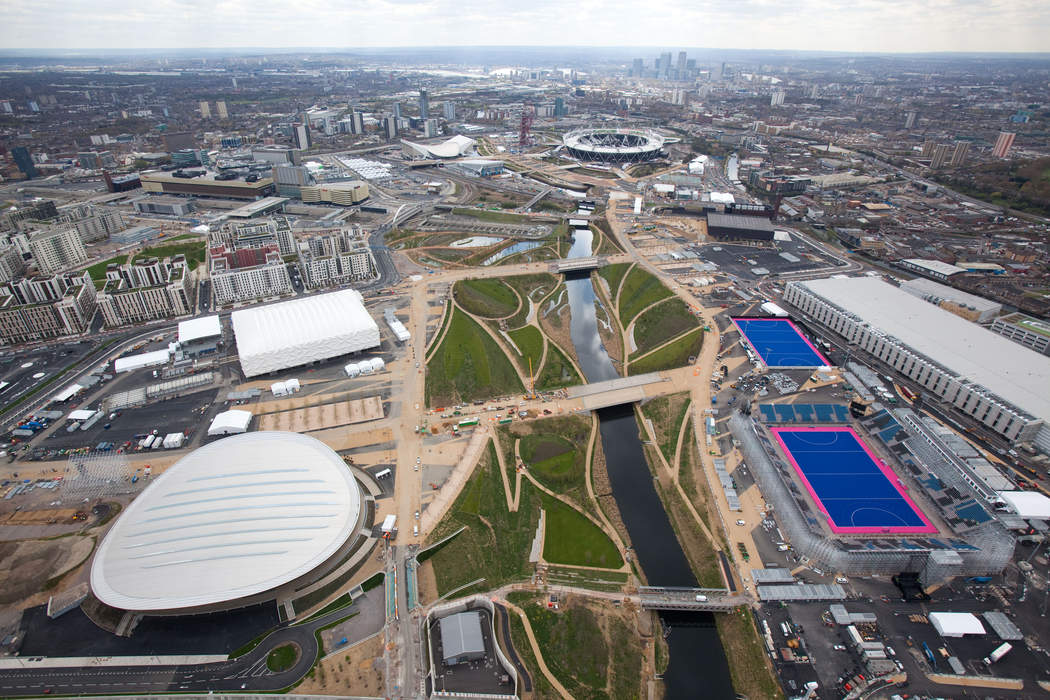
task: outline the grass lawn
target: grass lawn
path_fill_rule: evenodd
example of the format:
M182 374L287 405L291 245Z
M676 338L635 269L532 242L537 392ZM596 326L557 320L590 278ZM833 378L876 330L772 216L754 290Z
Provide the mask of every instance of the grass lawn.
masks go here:
M611 300L615 301L617 292L627 271L632 265L632 263L617 263L600 268L598 274L608 282Z
M636 375L651 372L682 367L688 364L689 357L699 355L703 337L703 331L700 327L693 331L681 336L677 340L646 356L630 362L628 366L630 375Z
M190 270L194 270L200 264L205 262L207 253L205 240L198 240L192 242L154 246L143 250L132 258L132 262L139 259L154 257L163 258L181 254L185 255Z
M515 312L518 308L518 302L514 293L505 283L497 279L471 279L458 281L453 288L453 295L458 303L465 309L471 313L486 318L502 318Z
M540 669L520 616L515 611L508 611L508 617L510 622L511 640L520 659L531 677L533 688L533 697L539 700L561 700L561 697L549 682ZM508 593L508 599L520 595L516 592Z
M718 630L729 664L733 687L736 692L751 698L766 698L772 700L782 700L785 696L770 667L763 644L760 640L751 611L745 606L731 613L715 615Z
M622 324L625 329L640 311L655 302L672 295L671 291L666 287L654 276L647 271L639 267L635 267L625 278L619 300L619 316Z
M528 367L531 358L533 372L538 371L543 354L543 335L535 326L528 325L516 330L509 331L508 334L514 342L523 360L523 366Z
M660 449L669 465L673 466L678 436L689 405L689 393L684 392L657 398L641 404L640 408L644 416L651 420Z
M521 275L503 278L502 281L513 288L521 296L522 303L515 315L507 320L507 327L513 329L525 325L529 310L528 298L532 298L534 305L538 308L540 300L554 289L559 284L559 280L550 274L542 273L541 274Z
M560 416L529 423L514 423L500 427L500 444L505 447L505 462L513 462L513 447L515 439L520 438L520 453L530 472L536 480L554 492L569 496L582 505L586 500L585 465L586 450L591 437L591 419L583 416Z
M538 523L540 502L535 489L526 484L522 485L518 511L513 513L508 511L494 446L490 441L475 471L446 515L430 535L429 542L436 542L462 527L468 528L437 551L431 558L440 596L480 577L486 578L484 587L487 591L508 582L526 580L531 572L528 556Z
M676 297L664 301L645 312L635 321L634 338L638 349L631 357L638 357L688 330L699 327L698 321L685 302Z
M542 501L546 513L543 557L551 563L609 568L615 569L623 566L623 561L615 545L604 531L574 509L553 497L543 494Z
M457 308L453 313L445 338L427 361L426 398L428 405L448 405L464 401L522 392L523 387L515 369L501 349L475 321Z
M275 648L268 654L266 663L269 670L276 672L283 672L293 667L299 658L299 651L296 646L289 644L284 644Z
M536 389L541 391L577 385L584 383L575 368L556 345L551 342L548 346L547 358L541 371L535 381Z
M451 211L454 215L471 217L486 221L504 223L527 223L531 220L525 216L472 208L456 208Z
M104 280L106 276L106 269L108 265L112 263L119 264L124 264L128 260L128 255L119 255L112 258L94 264L86 268L87 272L93 280Z

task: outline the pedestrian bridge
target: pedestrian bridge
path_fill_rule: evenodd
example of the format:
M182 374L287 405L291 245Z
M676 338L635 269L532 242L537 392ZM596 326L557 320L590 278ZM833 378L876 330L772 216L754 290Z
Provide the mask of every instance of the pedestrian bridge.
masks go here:
M593 410L635 402L673 391L673 386L662 372L641 374L566 388L567 397L571 399L581 399L584 409ZM653 386L664 382L669 383L654 388Z
M745 596L734 594L725 589L692 588L682 587L639 587L639 601L643 609L719 612L729 612L742 605L748 604L748 600Z
M603 265L605 261L602 257L594 256L589 256L559 261L555 266L557 273L576 272L586 271L598 268Z

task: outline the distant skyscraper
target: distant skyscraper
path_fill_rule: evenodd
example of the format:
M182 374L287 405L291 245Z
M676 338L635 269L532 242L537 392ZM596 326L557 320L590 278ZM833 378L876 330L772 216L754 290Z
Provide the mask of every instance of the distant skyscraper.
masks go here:
M393 139L397 137L398 133L398 120L391 115L383 118L383 127L384 133L387 139Z
M559 117L566 116L567 112L564 101L564 98L560 97L556 97L554 101L554 116Z
M303 150L308 150L311 146L311 142L310 131L308 122L297 123L293 123L293 140L296 148Z
M22 146L18 146L11 149L11 154L14 161L19 169L27 179L33 179L38 175L30 153L26 147Z
M781 90L776 90L771 94L770 103L771 106L780 106L784 104L785 96L785 92Z
M637 58L633 60L631 73L632 77L643 77L644 73L644 60L640 58Z
M359 111L354 111L352 115L352 120L351 133L357 135L361 135L365 133L363 118L363 113Z
M969 142L960 141L956 143L955 148L950 163L951 166L958 166L964 164L970 146Z
M399 119L402 117L401 104L400 102L395 102L393 105L393 116Z
M687 63L687 52L681 50L678 54L676 68L679 73L679 79L681 79L686 71Z
M429 104L427 91L425 87L421 87L419 91L419 103L420 119L426 119L429 115Z
M443 105L443 114L446 121L454 121L456 118L456 107L455 103L450 101L446 101Z
M1008 157L1009 152L1014 142L1016 134L1009 132L1000 132L993 149L993 156L999 158L1004 158Z
M226 101L216 101L216 110L218 118L223 120L228 119L228 113Z
M909 111L906 115L905 125L904 129L910 129L914 128L918 115L917 111Z
M932 141L925 141L922 146L921 157L925 158L929 158L933 156L934 150L936 147L936 143Z
M238 87L237 79L235 77L231 79L233 89L237 89Z
M931 167L935 169L941 168L949 159L949 154L951 150L951 144L938 144L934 149L931 161Z
M199 109L201 117L205 119L210 118L211 114L209 103L206 101L199 101Z
M661 54L660 61L659 75L663 78L667 79L670 75L671 67L671 52L665 52Z
M717 75L717 80L724 80L726 77L726 63L722 62L719 67Z

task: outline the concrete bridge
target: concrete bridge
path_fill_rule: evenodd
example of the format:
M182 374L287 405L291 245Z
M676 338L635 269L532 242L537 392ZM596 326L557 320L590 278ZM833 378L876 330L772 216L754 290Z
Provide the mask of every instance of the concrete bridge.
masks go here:
M566 391L568 399L580 399L584 409L593 410L635 402L673 392L674 386L668 372L653 372L587 384L568 387Z
M639 597L640 605L645 609L720 612L729 612L749 602L747 597L735 594L725 589L692 588L678 587L639 587Z
M597 256L590 256L559 261L555 267L556 271L560 273L586 271L599 268L605 263L604 258Z

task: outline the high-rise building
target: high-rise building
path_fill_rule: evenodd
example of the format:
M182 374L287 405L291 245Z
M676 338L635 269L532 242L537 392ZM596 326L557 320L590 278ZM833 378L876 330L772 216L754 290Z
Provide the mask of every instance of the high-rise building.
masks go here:
M400 102L394 102L392 108L392 112L394 117L399 119L402 118L402 110Z
M398 133L398 120L391 115L383 118L383 132L387 139L393 139L397 137Z
M686 71L687 63L687 51L681 51L678 53L676 69L679 73L679 79L683 78Z
M297 122L293 124L293 138L295 147L301 150L308 150L311 146L311 139L309 126L308 122Z
M429 104L427 91L425 87L421 87L419 90L419 103L420 119L426 119L429 115Z
M206 119L211 117L211 112L209 104L207 101L199 101L199 108L200 114L202 118Z
M446 121L454 121L456 118L456 106L454 102L450 101L446 101L443 105L443 115Z
M927 140L923 142L921 153L921 158L930 158L932 157L937 144L935 142Z
M363 135L365 132L363 112L358 111L354 111L352 115L352 126L351 133L358 135Z
M726 63L722 62L718 69L717 76L717 80L721 81L726 78Z
M300 197L302 187L313 184L313 179L306 167L293 165L275 164L272 170L272 175L278 196L293 197Z
M1009 152L1014 142L1016 134L1009 132L1000 132L993 149L993 156L999 158L1004 158L1008 157Z
M669 79L672 65L671 60L672 52L663 52L660 57L659 76L665 79Z
M226 102L223 100L216 102L216 110L218 118L223 120L228 119L228 111Z
M436 138L439 134L439 124L437 119L433 118L429 118L424 121L424 138Z
M14 161L19 169L28 180L37 177L37 172L31 155L27 148L23 146L18 146L11 149L11 154Z
M951 166L958 166L964 164L970 146L969 142L961 141L956 143L955 148L950 163Z
M909 111L906 115L904 129L910 129L914 128L916 122L919 114L915 111Z
M931 167L935 169L941 168L948 162L950 153L952 148L950 144L939 144L935 146L931 160Z
M783 90L776 90L771 94L770 103L771 106L779 106L783 105L786 95Z
M87 261L87 255L82 241L75 228L67 228L63 227L39 232L32 235L29 242L30 250L38 268L43 274L51 274L72 266Z
M10 281L21 276L25 268L25 262L20 252L16 246L12 245L6 245L0 248L0 283Z
M565 106L565 102L563 97L556 97L554 101L554 117L562 117L567 115L567 110Z
M631 73L631 77L639 78L644 76L644 59L640 58L634 58L633 61Z

